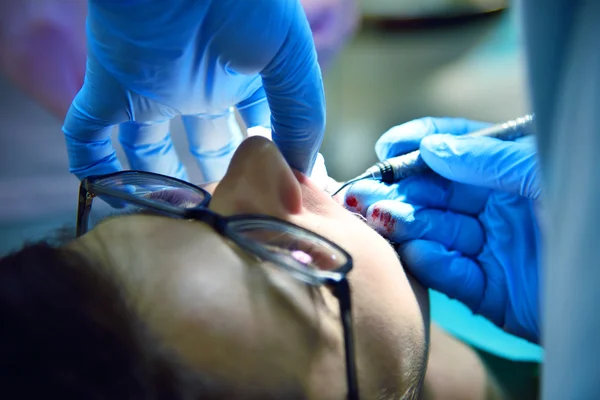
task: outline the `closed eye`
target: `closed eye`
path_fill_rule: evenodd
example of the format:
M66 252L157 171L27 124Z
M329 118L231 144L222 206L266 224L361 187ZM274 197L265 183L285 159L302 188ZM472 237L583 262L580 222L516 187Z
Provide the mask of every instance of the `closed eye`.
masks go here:
M182 189L168 189L166 190L156 191L144 195L145 198L166 203L170 205L182 208L193 208L199 206L202 202L203 199L198 194Z

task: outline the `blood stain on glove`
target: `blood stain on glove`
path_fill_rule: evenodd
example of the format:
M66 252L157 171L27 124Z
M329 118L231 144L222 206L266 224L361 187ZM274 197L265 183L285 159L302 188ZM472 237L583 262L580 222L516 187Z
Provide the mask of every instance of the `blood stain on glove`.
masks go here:
M350 207L354 208L357 207L358 203L358 202L355 196L348 196L346 200L346 204Z
M377 231L386 233L390 234L395 230L396 220L392 216L390 212L385 211L381 211L379 207L374 207L368 220Z
M345 202L347 207L350 211L353 211L358 213L362 213L362 208L357 199L355 196L350 195L346 198Z

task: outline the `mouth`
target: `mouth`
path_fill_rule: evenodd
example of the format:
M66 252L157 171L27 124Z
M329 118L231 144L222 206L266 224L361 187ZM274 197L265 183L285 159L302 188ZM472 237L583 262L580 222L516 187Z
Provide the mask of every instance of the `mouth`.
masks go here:
M359 213L349 211L352 215L356 217L363 222L368 225L368 222L366 217Z

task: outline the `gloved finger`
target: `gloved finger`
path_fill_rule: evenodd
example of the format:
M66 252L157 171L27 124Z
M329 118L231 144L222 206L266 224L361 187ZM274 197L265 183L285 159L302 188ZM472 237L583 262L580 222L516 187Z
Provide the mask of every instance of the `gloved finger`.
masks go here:
M529 136L524 136L516 139L515 142L527 144L536 146L537 144L536 136L534 135L527 135Z
M403 193L398 190L398 184L393 184L389 185L375 180L362 180L350 185L347 189L344 196L344 205L348 210L365 216L368 209L371 205L379 201L389 199L400 201L404 201L405 197Z
M215 33L212 42L219 53L219 59L228 70L247 75L260 74L272 117L272 137L290 166L309 176L323 138L325 122L325 106L323 84L310 27L299 0L280 1L272 0L257 1L236 1L235 11L231 10L230 2L216 2L210 9L211 14L207 19L207 24L213 24ZM242 25L234 16L246 16ZM231 14L231 18L222 17ZM215 18L208 18L214 14Z
M489 123L474 121L462 118L442 118L426 117L424 118L416 119L394 127L389 130L380 137L375 146L375 150L378 157L381 161L407 153L418 149L421 141L424 137L434 134L446 133L456 135L461 135L482 129L490 125Z
M397 247L403 266L422 284L426 287L436 290L462 302L474 311L479 310L486 288L485 275L478 263L472 259L464 256L458 251L448 250L443 244L434 241L420 240L414 240L403 243Z
M422 140L420 148L421 156L431 169L446 178L455 181L521 195L533 199L538 199L541 189L539 180L535 145L531 143L508 142L493 138L444 135L432 135Z
M447 209L451 211L473 215L479 214L485 205L490 193L489 189L453 182L434 174L425 174L410 177L398 183L388 184L372 180L365 180L357 182L350 186L345 195L345 206L351 211L360 213L364 215L369 206L379 201L389 199L432 208Z
M259 127L271 128L271 115L264 88L261 86L253 95L236 105L236 107L248 129Z
M310 177L319 189L324 190L332 183L330 178L329 178L324 158L321 153L318 153L312 172Z
M289 28L281 46L272 59L261 72L264 87L271 111L273 139L290 166L306 174L310 175L323 139L325 124L325 100L321 73L309 24L299 1L276 2L284 9L279 18L278 24L288 24Z
M187 174L183 165L179 159L172 142L170 132L170 120L156 122L141 122L133 121L120 124L119 139L129 162L131 169L147 171L170 176L187 181Z
M396 193L404 199L403 201L408 203L415 204L431 208L446 209L451 211L475 216L482 212L488 200L491 190L486 188L454 182L435 174L424 174L410 177L396 184L397 186Z
M424 239L441 243L448 249L457 250L466 255L476 255L481 251L485 239L485 235L482 227L477 219L467 215L423 207L392 200L383 200L370 206L366 213L367 223L388 240L397 243L418 239Z
M221 180L225 174L235 151L243 139L243 135L237 122L232 108L219 115L208 115L182 116L182 120L185 128L188 139L189 149L194 156L203 175L204 182L213 182Z
M122 169L111 140L112 126L129 120L127 95L122 88L90 55L88 58L85 83L76 96L68 111L62 129L65 136L69 160L70 172L74 174L80 179L93 175L100 175L115 172Z

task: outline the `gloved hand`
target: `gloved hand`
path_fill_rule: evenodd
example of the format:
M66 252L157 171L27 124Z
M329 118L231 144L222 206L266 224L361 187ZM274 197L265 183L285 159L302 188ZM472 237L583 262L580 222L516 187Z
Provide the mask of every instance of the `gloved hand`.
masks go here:
M541 195L534 141L504 142L497 139L454 136L483 128L486 124L451 118L424 118L395 127L380 138L376 146L377 155L382 160L420 148L422 158L435 173L411 177L392 186L368 180L356 183L346 192L346 204L363 213L369 224L388 239L399 244L398 250L405 267L424 285L461 301L474 312L482 315L509 332L535 342L539 340L538 264L540 266L541 240L534 208Z
M322 140L325 112L322 80L308 23L299 0L263 0L250 2L235 0L177 0L169 2L154 0L133 0L113 2L90 0L87 25L88 57L84 84L70 108L64 126L71 171L80 178L121 170L110 139L111 127L121 123L119 138L132 168L151 171L186 179L186 173L171 144L168 121L175 116L183 114L191 152L196 156L207 181L219 180L242 137L231 107L237 108L248 127L272 126L273 139L291 165L303 172L310 172Z
M318 187L322 190L326 190L332 183L333 179L328 176L328 174L323 155L320 153L318 153L316 158L311 172L309 175L310 177L316 185ZM271 130L263 127L256 127L248 129L248 136L261 136L266 138L272 141Z

